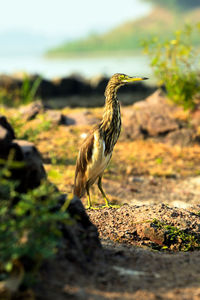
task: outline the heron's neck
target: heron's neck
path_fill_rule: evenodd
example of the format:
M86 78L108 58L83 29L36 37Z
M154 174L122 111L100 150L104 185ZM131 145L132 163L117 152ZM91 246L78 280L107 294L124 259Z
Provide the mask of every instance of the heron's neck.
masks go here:
M120 105L117 98L116 93L116 89L111 90L107 89L105 93L106 98L105 103L103 118L101 123L100 126L105 143L105 153L107 154L111 152L119 136L121 128L121 122Z
M116 91L115 89L111 90L106 90L105 95L106 97L104 111L103 117L102 124L105 129L108 129L109 127L115 125L112 123L117 123L117 122L120 117L120 106L117 98Z

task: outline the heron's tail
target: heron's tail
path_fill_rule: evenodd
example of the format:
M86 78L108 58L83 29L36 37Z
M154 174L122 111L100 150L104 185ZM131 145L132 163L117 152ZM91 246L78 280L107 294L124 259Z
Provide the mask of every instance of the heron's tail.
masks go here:
M82 177L80 173L79 173L75 175L74 187L73 194L78 197L80 198L84 196L85 192L85 181L83 177Z

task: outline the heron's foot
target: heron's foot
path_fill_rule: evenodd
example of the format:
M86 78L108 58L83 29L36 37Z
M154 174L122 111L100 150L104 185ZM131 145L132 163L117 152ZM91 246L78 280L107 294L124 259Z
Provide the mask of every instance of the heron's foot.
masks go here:
M120 208L121 206L122 205L112 204L108 203L100 207L103 208Z
M110 208L108 207L113 208L118 208L121 206L116 204L111 204L109 200L106 198L104 198L105 202L105 205L101 207L105 208L103 207L107 207Z
M86 206L86 210L91 209L97 210L101 208L99 207L88 206L90 205Z

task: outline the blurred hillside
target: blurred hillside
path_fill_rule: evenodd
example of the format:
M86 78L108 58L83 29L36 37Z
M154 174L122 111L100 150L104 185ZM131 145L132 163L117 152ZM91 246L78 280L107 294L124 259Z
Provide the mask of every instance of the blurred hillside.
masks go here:
M196 8L200 6L200 0L189 0L191 1L185 0L167 0L169 1L163 0L145 0L145 2L150 2L154 5L160 6L163 7L174 10L178 11L182 11L190 9L192 9Z
M130 21L104 34L98 35L92 35L85 39L65 43L55 48L50 49L46 54L49 57L67 57L77 55L92 55L96 56L101 55L111 55L132 54L141 51L141 44L142 40L151 38L155 36L162 40L166 39L171 37L173 32L182 28L185 23L195 23L199 22L200 16L200 5L194 9L192 4L192 9L185 9L189 7L182 5L182 9L178 9L178 5L173 9L170 8L170 0L167 5L158 6L147 16L135 21ZM198 35L193 40L194 44L198 44L199 40ZM158 4L162 2L161 0L150 1Z

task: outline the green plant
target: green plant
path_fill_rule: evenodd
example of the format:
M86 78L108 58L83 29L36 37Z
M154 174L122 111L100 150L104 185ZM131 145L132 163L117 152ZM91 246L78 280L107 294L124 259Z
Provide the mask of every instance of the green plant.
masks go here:
M24 131L22 135L20 137L21 139L25 139L30 141L31 142L35 142L37 139L39 134L44 131L48 131L51 127L52 125L50 121L48 120L46 120L39 124L37 128L30 128Z
M5 88L1 88L0 91L0 104L3 105L10 107L13 106L13 102L14 96L12 92L8 92Z
M54 126L51 120L47 120L44 115L39 115L38 118L41 121L36 125L38 126L34 125L34 127L30 127L24 130L23 128L24 124L24 120L18 115L17 115L10 117L10 119L9 120L11 124L15 129L16 137L19 139L23 139L28 140L31 142L33 142L37 140L38 136L41 132L48 131Z
M161 157L157 157L155 160L156 163L160 165L161 164L163 163L163 158Z
M155 227L161 229L165 231L165 243L166 245L162 248L165 249L169 249L167 248L174 244L178 244L178 246L179 250L186 251L197 249L200 249L200 240L198 234L186 232L185 230L182 230L177 227L170 225L164 223L156 219L154 219L152 223Z
M37 77L32 83L30 79L25 73L20 93L21 103L26 104L27 104L34 100L35 96L41 82L41 77Z
M15 88L14 90L10 91L6 90L6 88L1 88L0 91L0 104L10 107L16 107L22 104L27 104L34 100L36 96L36 94L41 82L41 77L37 77L33 82L29 79L31 78L26 75L24 75L24 77L21 88Z
M0 240L0 269L6 270L9 273L16 261L23 261L23 257L33 262L35 266L39 266L43 260L52 256L56 253L58 247L61 243L61 237L62 235L57 222L69 224L70 220L68 213L61 209L59 210L55 210L58 200L59 194L55 192L55 188L47 182L43 182L39 187L26 193L21 194L16 191L19 182L11 180L10 176L11 176L10 168L15 168L20 166L9 160L4 167L0 169Z
M20 114L17 114L16 112L16 114L9 117L9 121L12 127L16 129L15 130L16 138L17 138L21 139L22 137L22 132L21 134L24 125L24 121L23 118L21 118ZM5 114L5 112L2 113Z
M199 66L200 58L197 49L193 43L193 37L200 33L200 23L192 26L186 24L182 31L176 31L173 39L162 42L160 42L158 38L153 38L152 40L142 42L146 53L151 57L151 65L155 75L158 80L160 85L165 85L168 97L176 104L182 105L185 109L194 108L196 104L195 97L200 92L200 85Z

